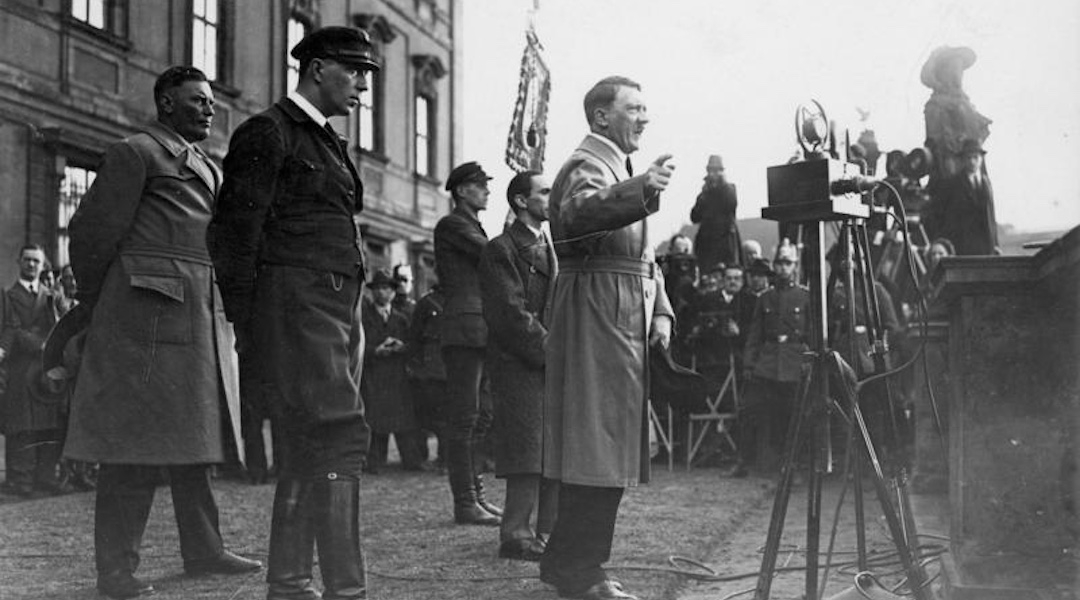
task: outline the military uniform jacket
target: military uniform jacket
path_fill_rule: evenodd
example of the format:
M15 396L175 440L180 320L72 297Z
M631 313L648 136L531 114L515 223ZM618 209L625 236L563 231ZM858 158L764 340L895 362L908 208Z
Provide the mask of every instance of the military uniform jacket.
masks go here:
M482 348L487 344L487 327L484 321L478 271L481 253L488 239L479 221L460 207L456 207L452 213L444 217L438 222L434 231L434 245L437 276L445 297L444 310L441 319L441 346L460 346Z
M356 169L348 157L345 142L318 125L292 101L285 97L267 110L247 120L233 134L224 164L226 176L207 239L230 322L244 322L252 313L258 268L262 264L293 266L363 279L362 240L353 216L363 209L363 188Z
M811 339L810 296L807 287L789 282L779 282L759 297L744 350L744 367L752 370L754 376L774 381L789 382L799 382L805 352Z

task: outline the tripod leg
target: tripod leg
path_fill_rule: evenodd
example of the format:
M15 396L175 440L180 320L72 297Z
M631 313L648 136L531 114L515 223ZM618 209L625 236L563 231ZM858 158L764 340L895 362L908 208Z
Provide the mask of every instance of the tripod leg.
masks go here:
M768 600L770 594L773 572L775 568L794 475L794 468L798 451L802 446L807 433L804 423L810 412L810 376L807 372L801 381L795 409L792 413L784 453L784 459L781 469L780 478L773 504L769 527L763 552L762 564L755 590L755 600Z

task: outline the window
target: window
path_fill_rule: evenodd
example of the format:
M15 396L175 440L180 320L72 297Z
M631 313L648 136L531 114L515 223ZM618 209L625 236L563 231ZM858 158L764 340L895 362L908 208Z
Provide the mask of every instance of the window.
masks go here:
M415 169L416 173L427 176L432 176L434 170L432 165L433 161L434 148L432 136L432 102L426 97L419 94L416 98L415 111Z
M291 50L305 37L309 26L295 16L288 20L286 35L286 92L294 90L299 82L299 61L290 54Z
M70 8L69 15L71 19L94 29L99 30L120 38L125 38L127 34L127 8L128 0L70 0Z
M105 29L106 25L106 21L105 0L72 0L71 7L71 16L78 20L100 29Z
M358 142L361 149L371 152L382 152L382 147L378 105L381 83L378 74L368 70L365 74L368 85L368 91L360 95L360 104L358 108Z
M57 214L57 246L55 256L56 260L55 265L61 267L70 263L68 250L69 244L68 225L81 200L96 177L95 171L75 166L65 166L63 177L60 184L58 209Z
M220 59L218 45L221 22L218 0L193 0L191 52L191 62L193 66L203 71L209 80L215 80L219 78L218 68Z

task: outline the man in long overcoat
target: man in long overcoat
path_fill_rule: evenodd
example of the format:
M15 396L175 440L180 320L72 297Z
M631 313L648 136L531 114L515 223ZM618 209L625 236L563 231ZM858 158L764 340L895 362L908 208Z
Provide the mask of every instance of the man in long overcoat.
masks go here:
M545 393L544 368L544 345L549 334L543 320L551 281L557 270L555 256L540 225L547 220L550 184L539 171L526 170L512 178L507 191L508 202L517 217L503 233L489 242L482 252L479 272L485 318L489 333L487 361L494 407L494 424L496 475L506 479L506 500L500 534L499 557L522 560L539 560L554 525L558 486L554 481L541 479L543 402ZM535 510L536 529L530 525Z
M492 416L489 396L481 393L488 331L483 316L478 270L481 252L489 240L478 219L478 212L486 209L489 194L488 183L490 178L477 162L467 162L453 168L444 187L451 193L455 209L439 221L434 231L434 245L438 278L445 294L446 301L440 324L442 358L446 368L447 382L444 409L446 424L444 440L446 449L445 458L452 495L455 522L460 524L499 525L502 510L486 501L478 465L474 464L474 452L488 431Z
M693 245L701 269L710 269L720 264L741 264L743 259L741 255L742 244L736 220L737 194L735 185L726 180L722 157L712 154L707 161L705 182L691 211L691 221L700 225Z
M7 374L7 393L0 391L0 427L5 435L6 491L27 497L36 491L51 494L61 493L64 489L57 475L57 465L60 457L63 438L61 404L59 400L32 393L33 380L40 376L40 364L44 340L56 320L55 297L50 289L39 281L39 276L47 266L45 252L40 245L26 245L20 251L18 281L2 293L4 299L0 316L0 359Z
M393 434L405 470L421 470L421 460L418 441L419 433L405 369L409 323L408 317L393 306L396 290L396 279L388 269L378 269L368 286L372 294L372 300L364 305L361 318L365 334L364 372L361 384L361 391L365 404L365 416L372 433L372 442L365 468L367 473L376 474L386 463L389 436Z
M964 140L961 151L961 171L948 179L932 194L932 200L926 207L924 217L927 233L931 239L944 238L952 242L957 255L989 255L999 253L997 225L992 185L984 167L984 151L977 139Z
M153 589L133 576L139 562L138 550L162 467L167 466L186 572L194 574L256 570L262 564L239 557L223 548L209 477L209 464L223 461L220 397L226 392L232 406L237 406L236 360L227 324L215 318L219 306L205 235L222 175L194 143L209 136L215 98L203 72L190 67L171 67L158 78L154 90L159 120L140 133L114 144L107 152L96 179L70 223L72 265L79 284L78 299L94 307L73 397L65 454L68 458L101 463L95 508L95 548L99 590L117 599L147 593Z
M556 524L541 563L541 580L554 585L562 596L580 598L634 598L608 577L601 565L609 559L616 516L625 487L648 481L648 435L647 430L648 346L669 344L674 316L647 235L645 218L659 209L659 193L667 186L673 167L665 166L671 155L660 156L643 174L633 177L627 155L635 151L648 118L638 83L623 77L607 77L596 84L584 97L585 112L591 131L559 171L551 192L550 223L561 269L555 283L546 357L547 396L544 415L544 476L561 482Z
M257 382L282 435L273 440L286 446L286 466L279 474L272 515L267 579L269 600L319 598L311 579L316 541L325 599L364 598L368 594L359 525L359 495L361 468L369 440L359 388L363 343L359 304L364 277L363 242L354 216L363 209L363 186L346 144L329 123L329 117L349 115L367 88L365 72L379 70L372 44L365 31L350 27L325 27L309 33L289 53L299 61L300 76L297 88L269 108L244 122L232 136L224 165L225 176L221 197L208 234L209 248L217 269L227 316L236 326L241 356L250 353L255 368L242 375Z

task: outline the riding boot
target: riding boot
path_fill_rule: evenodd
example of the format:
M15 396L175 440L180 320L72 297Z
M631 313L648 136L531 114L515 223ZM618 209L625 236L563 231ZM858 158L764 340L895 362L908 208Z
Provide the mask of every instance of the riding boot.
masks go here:
M367 598L365 564L360 542L359 507L359 481L341 478L317 480L313 485L317 500L315 518L315 527L320 568L324 585L323 600L358 600Z
M499 525L501 521L499 517L489 512L477 503L477 493L472 465L472 459L471 445L468 441L448 440L445 446L445 454L449 481L453 497L455 522L459 524L492 525Z
M496 516L501 517L503 514L503 509L489 502L486 498L483 482L483 476L479 473L474 474L474 485L476 492L476 503L488 512Z
M293 479L280 479L276 487L272 516L267 578L268 586L267 600L319 600L321 596L312 585L313 556L315 549L315 531L312 516L313 505L312 486L309 482Z

